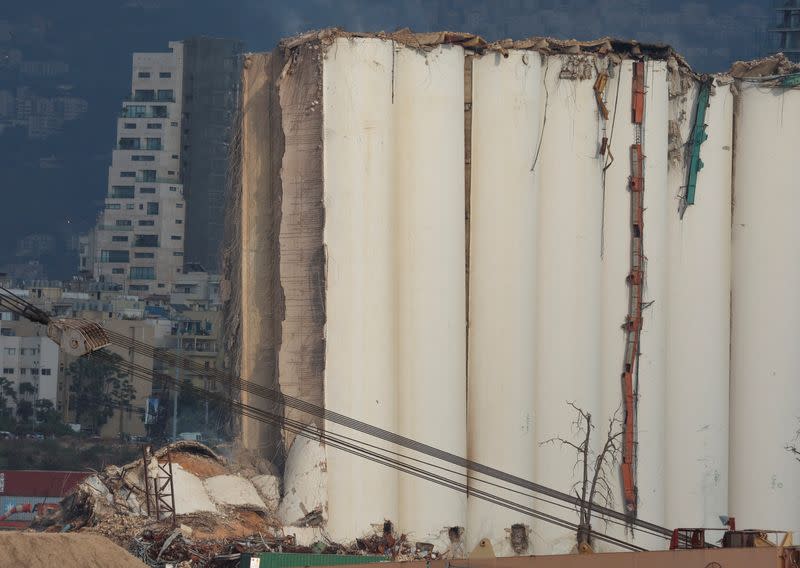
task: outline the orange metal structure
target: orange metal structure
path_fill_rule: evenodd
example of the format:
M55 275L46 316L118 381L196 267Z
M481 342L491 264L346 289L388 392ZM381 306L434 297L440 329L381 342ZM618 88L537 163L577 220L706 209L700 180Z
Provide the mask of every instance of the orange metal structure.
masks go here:
M635 130L635 142L630 148L631 171L629 186L631 197L631 267L627 279L629 290L629 309L623 327L626 334L626 342L622 378L623 400L625 412L624 427L624 441L621 471L623 486L623 494L626 510L630 515L635 516L637 507L637 491L635 473L636 441L636 391L634 378L638 362L642 320L643 289L645 274L645 257L643 247L643 202L645 185L644 172L644 157L642 145L642 131L644 118L645 100L644 62L639 61L633 64L632 99L632 119Z

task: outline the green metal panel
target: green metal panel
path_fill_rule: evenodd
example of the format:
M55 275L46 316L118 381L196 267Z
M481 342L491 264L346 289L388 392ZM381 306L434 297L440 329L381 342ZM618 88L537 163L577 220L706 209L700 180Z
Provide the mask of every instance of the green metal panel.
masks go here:
M779 81L779 86L784 87L791 88L800 86L800 72L795 74L791 74L784 77Z
M242 554L240 568L295 568L323 566L335 566L357 564L365 564L390 561L389 557L383 556L351 555L300 553L262 553L258 554Z
M703 167L703 163L700 157L700 146L709 137L706 133L706 126L705 122L706 110L709 104L711 81L707 81L702 83L699 90L694 124L689 142L689 148L690 156L689 160L688 177L685 201L687 205L692 205L695 201L695 197L698 172Z

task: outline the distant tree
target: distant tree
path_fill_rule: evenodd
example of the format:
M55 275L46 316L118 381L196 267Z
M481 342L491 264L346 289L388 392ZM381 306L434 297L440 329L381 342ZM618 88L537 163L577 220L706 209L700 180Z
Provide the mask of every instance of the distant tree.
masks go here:
M21 422L24 424L29 422L34 413L34 407L32 402L28 400L20 400L17 405L16 413Z
M52 401L48 399L38 399L35 405L36 418L38 425L38 430L45 434L64 435L73 431L62 422L60 414L54 406Z
M4 377L0 377L0 414L4 415L8 415L10 401L16 402L17 398L16 392L11 381Z
M21 382L18 387L19 394L21 398L26 399L28 395L35 395L36 391L36 387L32 383L28 382Z
M622 452L621 443L623 432L619 408L609 420L606 439L599 453L592 448L591 439L595 426L592 422L592 415L569 401L568 405L574 409L577 415L573 423L573 429L580 437L577 443L561 437L557 437L546 440L539 445L555 444L572 448L577 454L576 467L580 467L582 473L580 479L572 486L579 499L579 523L576 538L579 552L591 552L592 538L591 522L595 506L599 505L607 507L613 507L613 490L609 480L612 476L611 468L618 464Z
M67 369L67 375L71 378L70 392L74 401L76 423L89 425L96 430L106 423L112 415L116 406L129 404L135 395L134 390L124 369L125 361L121 356L112 353L107 357L82 357L72 362Z

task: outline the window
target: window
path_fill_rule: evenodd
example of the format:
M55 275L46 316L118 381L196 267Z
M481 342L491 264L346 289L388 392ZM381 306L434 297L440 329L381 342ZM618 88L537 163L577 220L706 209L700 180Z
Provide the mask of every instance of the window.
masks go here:
M13 368L3 368L3 373L6 374L13 374L15 371L15 369Z
M178 159L179 157L178 155L174 154L170 157L173 159Z
M167 118L167 107L162 105L152 105L152 116L156 118Z
M160 123L148 123L147 125L147 129L160 129L162 128L162 124Z
M174 93L173 89L159 89L157 95L157 100L162 101L174 101Z
M162 150L161 138L150 138L149 136L146 140L146 149L151 150Z
M159 213L159 203L157 202L148 202L147 205L147 211L146 211L148 215L158 215Z
M184 221L180 219L176 219L175 222L177 224L182 224L183 222Z
M156 182L156 170L141 170L141 176L140 181L149 182Z
M100 262L119 263L125 263L129 262L129 251L125 250L102 250Z
M133 171L121 171L120 173L120 177L135 177L136 175L137 174Z
M140 149L140 138L130 138L124 137L119 139L119 149L126 150L136 150Z
M172 235L171 238L171 240L182 240L182 237L178 235Z
M175 251L174 253L173 251L173 256L178 257L180 257L184 256L184 253L180 251Z
M138 223L139 226L153 226L155 225L155 221L153 220L142 220L138 221Z
M30 370L30 374L36 376L40 375L39 374L39 369L37 368L31 368Z
M153 187L143 187L139 190L141 194L155 194L156 192L155 188Z
M155 257L154 253L150 252L137 252L134 254L134 258L141 259L145 258L149 258L151 259Z
M112 242L128 242L128 236L126 235L116 235L112 236Z
M175 171L168 171L168 175L172 176L175 175Z
M138 78L150 78L150 72L140 71L138 73Z
M132 118L140 118L145 116L146 112L146 105L129 105L123 108L123 117Z
M183 208L184 204L182 203L177 203L176 206L176 208Z
M155 267L131 267L129 274L130 279L137 280L155 280Z
M118 219L120 220L116 220L115 225L119 227L125 227L130 226L132 225L132 221L127 219Z
M130 199L134 198L134 193L135 189L134 186L129 186L115 185L112 186L111 197L113 198Z
M171 72L160 72L159 74L159 78L171 78L172 75Z
M5 355L16 355L16 348L10 347L5 347L4 350Z
M177 191L177 188L174 186L170 186L169 190L173 192Z
M105 209L110 210L117 210L121 209L121 204L117 203L109 203L105 204Z
M149 286L147 285L140 285L132 284L129 286L129 290L134 291L145 291L149 290Z
M136 204L131 203L130 204L126 204L125 208L127 209L125 210L130 210L134 209L135 205ZM119 208L118 206L117 208Z
M137 89L134 93L134 101L155 101L155 91L151 89L147 90Z
M127 129L134 129L136 128L136 124L134 123L124 123L124 128Z
M20 368L19 371L20 371L20 375L26 375L27 371L27 369L25 368Z
M158 235L136 235L134 245L136 247L158 247Z
M120 275L125 273L124 269L122 268L112 268L112 274L116 274Z
M135 155L131 157L132 161L154 161L155 157L151 155Z

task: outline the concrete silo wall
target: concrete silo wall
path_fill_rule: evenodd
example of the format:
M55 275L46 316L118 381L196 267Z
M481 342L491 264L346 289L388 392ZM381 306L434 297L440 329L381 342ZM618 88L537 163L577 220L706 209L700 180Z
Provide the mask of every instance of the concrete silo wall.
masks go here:
M477 50L447 41L420 43L405 38L322 34L249 59L244 84L242 207L242 374L325 408L568 493L580 478L575 450L556 438L577 442L572 404L593 415L592 449L603 446L611 417L624 418L623 372L632 257L631 145L643 145L644 312L634 384L636 413L634 469L639 517L664 526L719 526L719 515L735 515L739 525L800 526L796 504L800 494L785 445L792 439L800 398L794 379L800 358L792 348L797 284L790 259L795 249L790 148L798 148L799 92L717 77L712 87L694 206L683 205L701 81L671 54L644 61L644 118L639 130L632 119L635 54L539 53L535 43ZM413 539L460 556L486 537L501 555L570 551L575 545L575 532L475 498L480 489L576 523L576 512L470 478L471 497L354 456L329 444L323 469L327 478L326 530L337 541L358 537L389 520ZM624 503L618 463L607 471L609 504L621 510ZM277 435L245 423L243 439L252 447L269 447ZM376 440L325 422L327 430L374 444ZM658 548L664 541L638 536L637 544ZM443 477L467 484L455 465ZM611 524L601 529L623 539L625 528ZM604 89L594 90L599 73L609 76ZM312 416L286 411L287 416L308 423ZM410 453L378 441L381 448Z

